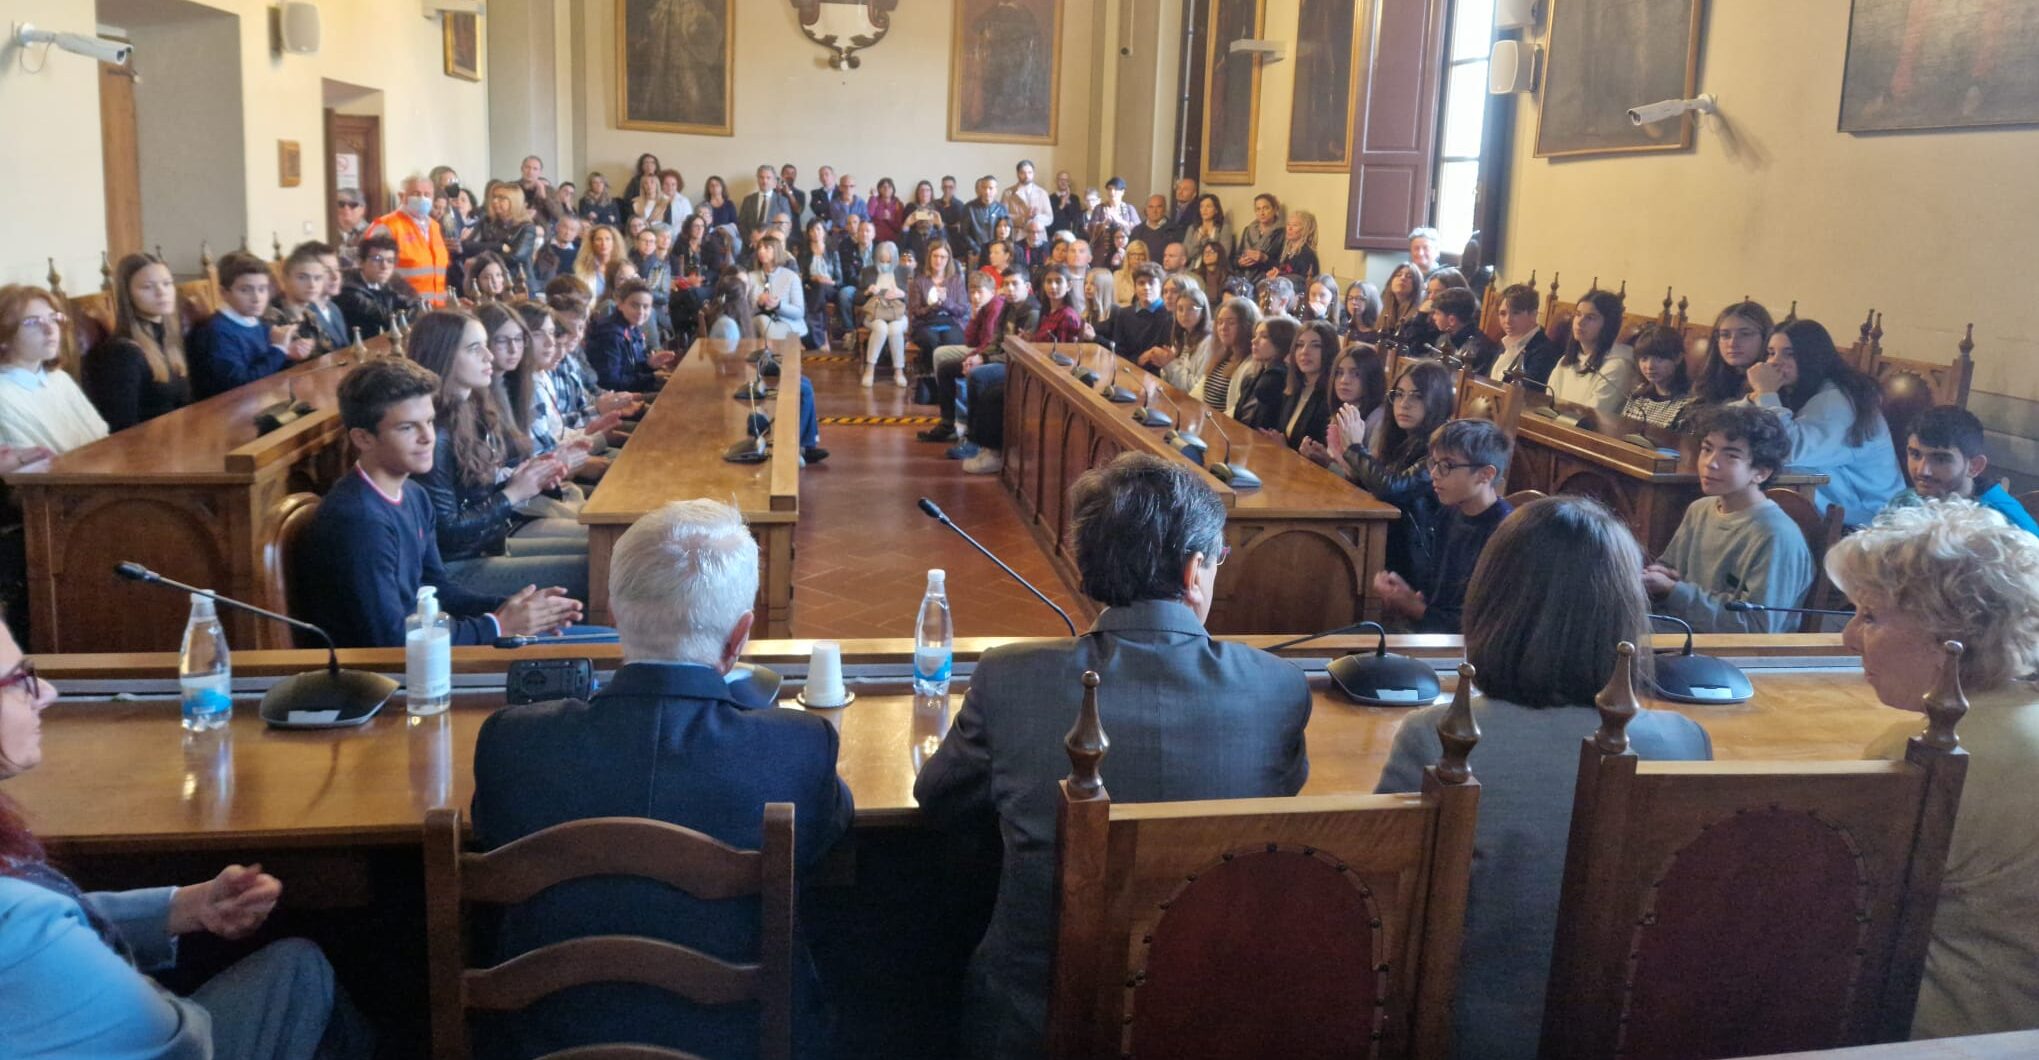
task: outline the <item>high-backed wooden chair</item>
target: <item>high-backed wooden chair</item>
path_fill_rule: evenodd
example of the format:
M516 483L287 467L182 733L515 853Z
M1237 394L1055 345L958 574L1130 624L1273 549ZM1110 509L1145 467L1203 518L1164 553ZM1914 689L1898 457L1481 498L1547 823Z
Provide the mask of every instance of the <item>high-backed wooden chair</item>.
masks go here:
M1613 677L1597 700L1603 725L1582 747L1542 1036L1542 1056L1569 1058L1713 1058L1814 1050L1902 1040L1908 1033L1967 761L1953 730L1967 707L1958 680L1959 643L1948 642L1938 686L1926 697L1927 733L1911 742L1904 761L1786 762L1639 762L1624 730L1638 710L1633 685L1633 645L1623 642Z
M320 496L307 492L287 494L271 511L267 524L272 530L261 551L262 572L271 602L282 605L288 614L299 617L305 613L300 597L299 582L295 575L299 565L302 536L312 523L320 502ZM292 635L294 646L302 648L322 647L323 643L293 628Z
M1788 488L1776 487L1764 491L1798 526L1806 541L1814 566L1814 578L1802 606L1815 609L1832 609L1839 594L1824 570L1824 559L1827 552L1844 535L1843 510L1837 505L1828 505L1822 514L1812 500ZM1820 632L1825 615L1807 614L1800 617L1799 633Z
M657 987L705 1006L755 1000L761 1007L760 1056L766 1060L787 1060L792 1056L794 899L794 805L768 802L763 809L763 843L760 851L740 851L698 832L665 822L633 818L599 818L569 822L539 831L488 853L463 853L459 810L429 810L424 826L428 956L433 1054L437 1060L465 1060L469 1055L467 1016L470 1011L512 1012L559 991L595 983L634 983ZM633 936L585 937L547 945L488 968L469 968L465 910L469 904L515 905L561 882L602 875L642 876L709 900L759 894L762 904L760 957L755 964L733 965L669 941ZM556 1052L540 1060L661 1060L688 1060L691 1054L649 1046L609 1045Z
M1504 498L1511 508L1519 508L1533 501L1545 498L1548 494L1543 491L1532 489L1523 489L1506 494Z
M1060 785L1056 899L1058 918L1049 1013L1050 1056L1065 1058L1140 1056L1435 1057L1446 1056L1479 791L1465 760L1479 737L1469 708L1471 666L1463 666L1454 703L1439 729L1445 752L1416 795L1350 795L1113 805L1098 770L1109 744L1100 725L1095 672L1085 672L1082 706L1066 742L1073 772Z
M1503 383L1469 371L1460 375L1453 418L1485 419L1495 423L1507 438L1512 449L1516 441L1518 429L1525 402L1524 387L1519 383ZM1505 474L1496 479L1495 489L1504 489Z
M116 322L115 307L110 293L102 291L87 295L68 299L69 306L66 312L70 315L72 325L71 334L79 356L95 347L113 332Z
M1880 348L1880 319L1869 346L1867 373L1877 380L1882 395L1881 404L1900 466L1905 464L1905 449L1911 424L1919 414L1936 405L1950 404L1965 408L1973 375L1973 323L1967 326L1965 337L1957 346L1957 357L1951 363L1939 364L1887 356Z

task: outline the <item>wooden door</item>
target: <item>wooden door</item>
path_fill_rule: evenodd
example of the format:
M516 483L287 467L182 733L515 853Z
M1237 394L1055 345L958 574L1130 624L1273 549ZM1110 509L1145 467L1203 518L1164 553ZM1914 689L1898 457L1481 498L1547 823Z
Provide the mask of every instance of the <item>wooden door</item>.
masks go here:
M104 176L107 252L112 262L143 248L143 237L135 83L129 71L102 62L100 69L100 106ZM82 285L74 288L74 293L83 293Z
M340 114L328 108L325 112L326 143L325 160L327 184L328 239L337 242L339 236L335 195L342 187L356 187L367 205L366 217L371 221L389 210L385 195L382 162L382 140L379 116Z

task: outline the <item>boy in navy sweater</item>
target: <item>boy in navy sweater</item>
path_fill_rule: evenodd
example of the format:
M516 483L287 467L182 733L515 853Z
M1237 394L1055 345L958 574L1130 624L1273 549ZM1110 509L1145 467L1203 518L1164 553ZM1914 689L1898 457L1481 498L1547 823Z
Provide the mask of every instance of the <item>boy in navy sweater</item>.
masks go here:
M430 472L434 453L434 398L440 388L436 374L404 358L368 361L350 372L338 388L340 415L359 457L356 468L327 493L301 543L297 558L298 597L305 602L305 619L325 628L340 647L392 647L404 644L405 624L420 586L432 585L453 623L453 644L483 644L499 636L534 635L555 631L580 618L582 604L567 597L564 589L528 586L505 600L471 593L450 578L440 559L430 499L408 476Z
M1376 573L1372 585L1386 612L1406 620L1415 633L1460 633L1466 589L1485 543L1513 508L1498 496L1497 486L1510 457L1510 441L1496 425L1487 420L1459 419L1442 424L1430 438L1428 470L1439 503L1438 514L1430 526L1419 528L1428 541L1414 551L1429 556L1416 587L1389 570ZM1346 425L1343 421L1357 410L1348 405L1338 414L1345 429L1363 429L1363 423Z
M292 326L273 326L263 320L271 300L271 273L268 265L247 252L236 251L225 256L219 264L219 282L225 302L209 321L198 329L200 338L191 354L194 387L200 397L220 393L278 372L291 363L303 360L317 353L314 339L294 334Z
M665 380L660 370L669 368L678 360L674 351L649 351L644 331L653 314L653 295L650 287L641 280L628 280L619 284L615 292L615 308L591 327L586 342L586 355L603 389L645 393L659 390Z

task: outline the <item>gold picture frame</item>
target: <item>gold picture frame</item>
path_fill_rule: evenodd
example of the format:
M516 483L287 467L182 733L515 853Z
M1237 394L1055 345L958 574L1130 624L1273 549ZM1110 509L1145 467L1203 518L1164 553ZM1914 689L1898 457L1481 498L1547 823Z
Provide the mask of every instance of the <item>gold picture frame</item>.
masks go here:
M299 141L291 140L278 140L279 186L286 188L298 187L302 184L301 161L301 146Z
M1349 172L1350 168L1365 24L1365 0L1301 0L1298 7L1290 128L1286 169L1291 172ZM1338 60L1347 65L1342 106L1322 106L1321 85L1305 78L1328 64L1334 73ZM1339 154L1310 150L1311 142L1327 143L1335 123ZM1349 31L1341 35L1332 31L1342 19L1349 25Z
M615 127L620 129L702 135L730 136L734 134L734 54L736 23L734 0L615 0L613 34L615 41Z
M442 36L444 56L444 72L446 76L472 82L481 81L480 63L479 16L473 13L444 12L442 16Z
M1059 134L1059 89L1064 0L954 0L953 15L948 137L949 141L1055 145Z
M1690 99L1696 94L1697 56L1705 0L1639 0L1623 4L1601 4L1578 0L1550 0L1533 156L1543 158L1688 150L1692 146L1697 116L1688 112L1674 121L1636 126L1625 117L1629 108L1669 98ZM1644 49L1590 67L1571 58L1580 51L1609 52L1620 47ZM1665 71L1677 70L1682 59L1682 76L1666 76ZM1599 74L1599 81L1588 82L1588 74Z
M1208 12L1203 121L1203 147L1200 166L1202 183L1214 185L1249 185L1255 183L1259 105L1261 97L1261 63L1256 52L1231 52L1230 41L1244 37L1261 40L1265 24L1265 0L1212 0ZM1222 109L1217 105L1228 95L1237 95L1233 106ZM1251 33L1244 33L1244 15L1251 13ZM1243 123L1238 111L1243 102Z

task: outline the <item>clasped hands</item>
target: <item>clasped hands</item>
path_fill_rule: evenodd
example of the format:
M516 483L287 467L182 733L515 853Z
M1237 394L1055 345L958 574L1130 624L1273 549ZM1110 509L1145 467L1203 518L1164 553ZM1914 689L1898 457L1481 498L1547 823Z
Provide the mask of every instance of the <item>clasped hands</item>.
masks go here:
M247 866L229 865L215 878L204 883L179 887L173 892L167 924L168 934L181 935L204 931L228 940L247 936L260 927L279 900L282 887L278 879L261 871L260 864Z

